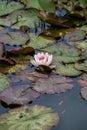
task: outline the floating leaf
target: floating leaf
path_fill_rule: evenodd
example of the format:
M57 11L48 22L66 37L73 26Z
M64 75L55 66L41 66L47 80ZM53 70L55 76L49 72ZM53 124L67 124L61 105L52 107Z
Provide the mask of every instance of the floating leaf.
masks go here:
M6 30L2 31L0 31L0 42L5 43L3 44L17 45L22 45L26 44L26 43L29 39L29 35L20 31L18 32L9 32Z
M41 95L37 92L36 92L29 87L31 86L24 84L26 85L19 85L10 87L6 89L2 92L0 94L0 100L2 100L4 102L8 105L15 104L23 105L28 103L28 102L32 101Z
M27 8L30 7L39 9L44 10L51 11L49 12L54 12L55 8L54 4L49 0L44 1L42 0L19 0L25 4Z
M19 9L23 7L24 7L24 5L18 2L13 1L8 3L7 1L0 1L0 16L8 14L17 9Z
M63 42L58 43L57 45L53 45L45 48L42 50L47 51L52 54L56 56L59 56L57 55L62 56L75 57L79 56L81 53L82 52L78 49L74 47L65 45Z
M59 121L59 117L57 113L53 113L53 110L50 108L43 106L35 105L30 107L26 106L19 108L14 109L9 111L9 113L5 114L0 116L0 129L7 130L29 130L27 129L34 130L47 130L51 129L51 127L55 126Z
M83 80L79 80L79 83L84 87L82 88L81 89L81 95L86 101L87 99L87 81Z
M72 82L73 81L62 76L56 75L51 75L51 76L47 78L43 77L42 79L42 77L37 79L36 83L34 84L33 89L39 92L44 93L53 94L58 93L65 92L65 91L70 89L73 88Z
M71 42L75 42L80 41L86 38L86 32L79 29L76 29L72 31L67 33L64 38L68 41Z
M63 65L61 62L61 64L57 61L55 59L56 67L56 71L55 72L61 75L64 75L74 77L79 76L82 72L77 70L74 68L74 64L67 64Z
M27 26L31 28L33 28L35 26L35 22L37 22L39 20L37 16L38 12L37 9L31 8L27 9L20 9L13 12L6 17L6 19L10 21L12 26L12 28L18 29L22 26Z
M30 33L30 41L29 45L31 46L35 49L39 49L44 47L48 45L49 44L51 44L55 41L52 39L47 39L41 36L36 35L32 33Z
M9 86L10 82L10 80L6 77L8 76L4 76L6 75L0 73L0 93L2 91Z
M75 67L77 70L81 70L82 71L87 72L87 61L84 61L84 63L75 63Z
M82 88L81 89L81 94L83 98L87 101L87 86Z
M16 49L12 49L7 51L8 55L12 54L15 55L23 55L28 54L34 52L34 48L33 48L29 46L27 47Z
M11 25L11 21L9 21L9 19L4 18L0 18L0 25L6 26L10 26Z

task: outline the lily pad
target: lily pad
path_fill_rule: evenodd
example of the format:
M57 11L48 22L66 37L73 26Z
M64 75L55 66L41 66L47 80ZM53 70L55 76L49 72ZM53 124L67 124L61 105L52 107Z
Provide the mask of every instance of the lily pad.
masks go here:
M73 88L72 80L66 78L62 76L56 75L51 75L51 76L47 78L43 77L45 78L38 78L36 82L33 86L33 89L41 93L45 93L50 94L60 93L64 92Z
M10 81L6 75L0 73L0 93L2 91L9 86L10 82Z
M43 49L43 50L48 52L56 56L59 56L57 55L62 56L74 57L78 57L81 53L82 52L78 49L74 47L65 45L63 42L61 42L56 45L49 46Z
M8 14L17 9L23 8L25 6L19 2L17 2L13 1L9 3L6 1L0 1L0 16Z
M11 25L11 21L7 20L9 19L4 18L0 18L0 25L6 26L10 26Z
M41 36L36 35L32 33L30 33L30 40L29 45L31 46L35 49L39 49L47 46L48 45L53 43L55 41L52 39L47 39Z
M61 75L69 76L74 77L81 75L82 72L77 70L77 69L74 68L74 64L67 64L63 65L61 62L61 64L57 61L55 61L56 65L56 71L55 72Z
M75 67L77 70L81 70L82 71L87 72L87 60L82 63L75 63Z
M29 54L33 52L34 52L34 48L33 48L29 46L27 47L25 47L16 49L12 49L7 51L8 55L13 55L11 54L16 55L24 55Z
M67 33L64 38L66 39L64 40L67 40L69 42L75 42L80 41L86 38L86 32L82 30L78 29L76 29L72 31Z
M35 26L35 22L39 21L38 16L37 18L38 10L33 8L28 8L30 9L20 9L13 12L6 17L6 19L10 21L12 26L12 28L18 29L22 26L27 26L31 28L33 28Z
M5 43L3 44L17 45L22 45L26 44L26 43L29 39L29 35L20 31L18 32L9 32L6 30L3 31L5 32L1 31L0 32L0 42Z
M48 0L45 1L41 0L19 0L22 2L26 5L27 9L28 7L31 8L29 7L36 8L41 10L45 10L50 12L54 12L55 8L55 7L52 1Z
M6 114L0 116L0 129L7 130L30 130L28 129L33 130L48 130L52 128L54 126L59 122L59 117L57 113L53 113L53 110L50 108L43 106L35 105L30 107L26 106L23 107L19 108L18 108L11 110Z
M0 100L4 102L8 105L15 104L22 105L26 104L31 101L32 101L41 95L37 92L36 92L29 87L31 86L24 84L26 85L19 85L10 87L6 89L2 92L0 94Z
M82 88L81 89L81 94L83 98L87 101L87 86Z

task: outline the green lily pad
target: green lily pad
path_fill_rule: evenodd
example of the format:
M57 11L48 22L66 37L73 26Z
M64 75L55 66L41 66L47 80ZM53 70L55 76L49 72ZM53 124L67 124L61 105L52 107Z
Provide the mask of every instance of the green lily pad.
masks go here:
M39 49L47 46L48 45L53 43L55 41L52 39L47 39L41 36L39 36L36 34L30 33L30 40L29 45L31 46L35 49Z
M27 8L30 7L36 8L41 10L45 10L50 12L54 12L55 8L55 7L52 1L50 0L42 1L44 0L19 0L25 4Z
M64 38L68 41L71 42L75 42L80 41L86 38L86 32L82 30L78 29L76 29L72 31L67 33Z
M80 49L84 51L87 50L87 40L85 40L81 42L76 42L75 45L78 49Z
M75 63L75 67L77 70L81 70L82 71L87 72L87 60L85 61L83 62L85 63Z
M80 27L80 29L87 32L87 25L82 25L84 26Z
M74 64L65 64L65 65L58 63L60 62L55 61L56 67L56 68L55 72L61 75L69 76L74 77L79 76L82 72L77 70L74 68Z
M0 1L0 16L8 14L17 9L23 8L24 6L24 5L18 2L15 2L13 1L9 3L6 2L8 1Z
M4 114L0 116L0 129L7 130L30 130L28 129L33 130L48 130L52 127L56 125L59 121L59 117L57 113L53 113L53 110L50 108L43 106L35 105L30 107L26 106L22 107L11 110L6 114Z
M33 28L35 24L35 22L37 22L39 20L37 16L38 12L38 10L33 8L28 8L30 9L20 9L13 12L9 14L9 15L5 18L11 22L12 28L19 29L21 25L22 26L27 26Z
M62 55L64 56L54 56L54 60L55 58L58 62L69 63L74 63L81 60L85 59L85 57L83 57L75 56L77 57L73 56L66 56Z
M1 73L0 74L0 93L2 91L9 86L10 82L10 81L7 77L7 76Z
M0 18L0 25L6 26L10 26L11 24L11 23L8 19L4 18Z
M26 43L29 39L29 35L20 31L18 32L9 32L6 30L2 31L0 31L0 42L5 43L3 44L17 45L22 45L26 44Z
M74 47L65 45L65 44L61 42L56 45L53 45L45 48L45 49L42 50L47 51L52 54L58 56L58 55L61 56L76 57L78 57L81 53L81 51Z

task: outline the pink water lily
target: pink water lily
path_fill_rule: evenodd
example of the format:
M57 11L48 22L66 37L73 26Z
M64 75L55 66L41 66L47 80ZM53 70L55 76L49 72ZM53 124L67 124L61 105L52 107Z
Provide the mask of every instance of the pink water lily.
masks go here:
M32 60L31 61L32 64L37 67L40 65L44 65L49 66L52 62L52 55L51 55L47 53L44 54L43 52L41 53L36 53L38 54L34 55L34 59Z

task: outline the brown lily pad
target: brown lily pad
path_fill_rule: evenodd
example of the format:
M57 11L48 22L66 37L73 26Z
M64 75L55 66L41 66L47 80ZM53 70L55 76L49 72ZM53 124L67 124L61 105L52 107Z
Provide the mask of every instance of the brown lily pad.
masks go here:
M68 28L73 26L73 24L70 20L70 19L64 16L65 17L59 17L54 15L56 14L52 13L48 13L47 11L43 11L43 10L39 12L38 17L43 21L51 24L59 27Z
M12 54L15 55L24 55L29 54L33 52L34 52L34 48L29 46L27 47L16 49L12 49L7 51L8 55Z
M0 100L4 102L8 105L15 104L22 105L26 104L31 101L32 101L36 98L40 96L40 94L39 93L34 91L34 90L31 89L29 85L16 85L18 86L13 86L6 89L2 92L0 94Z

